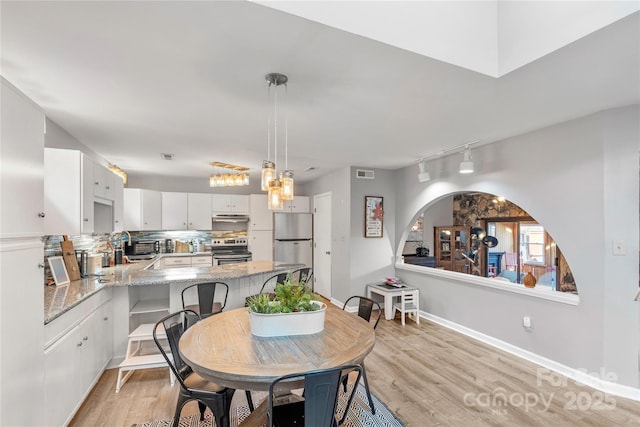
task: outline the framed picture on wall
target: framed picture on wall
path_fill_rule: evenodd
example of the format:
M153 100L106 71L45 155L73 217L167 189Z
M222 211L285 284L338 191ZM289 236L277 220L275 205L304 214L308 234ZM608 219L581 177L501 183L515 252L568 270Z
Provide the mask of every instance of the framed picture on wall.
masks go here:
M379 196L365 196L365 207L364 236L365 238L376 237L383 237L383 226L384 214L383 197Z

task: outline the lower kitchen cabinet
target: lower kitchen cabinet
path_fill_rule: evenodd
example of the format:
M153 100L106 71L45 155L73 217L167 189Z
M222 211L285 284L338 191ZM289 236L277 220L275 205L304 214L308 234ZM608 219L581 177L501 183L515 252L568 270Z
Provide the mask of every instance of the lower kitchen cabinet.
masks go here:
M252 260L257 261L273 261L273 230L251 230L249 233L249 249L252 255Z
M64 315L60 325L55 324L57 319L47 326L54 332L44 334L51 336L62 330L63 334L49 343L45 350L45 399L46 425L59 426L68 424L83 401L102 374L112 355L112 326L111 301L106 301L94 309L95 302L90 299ZM90 304L88 308L82 304Z

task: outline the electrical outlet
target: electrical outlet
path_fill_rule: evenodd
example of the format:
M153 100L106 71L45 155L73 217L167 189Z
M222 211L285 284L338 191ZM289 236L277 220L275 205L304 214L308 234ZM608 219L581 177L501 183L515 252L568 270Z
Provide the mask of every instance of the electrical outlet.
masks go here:
M523 319L523 326L526 331L531 331L532 327L532 321L530 317L528 316L524 316Z
M623 240L614 240L613 243L613 255L617 256L621 256L626 255L626 242Z

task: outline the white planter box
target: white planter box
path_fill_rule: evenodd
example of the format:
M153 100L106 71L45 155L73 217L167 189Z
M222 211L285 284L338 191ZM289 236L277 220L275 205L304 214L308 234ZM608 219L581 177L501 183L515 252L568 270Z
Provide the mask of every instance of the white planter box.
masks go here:
M319 301L314 301L314 303L320 305L321 309L316 311L272 314L267 314L255 313L249 310L250 316L250 325L252 335L263 337L269 337L293 335L304 335L317 333L323 331L324 327L325 316L327 305Z

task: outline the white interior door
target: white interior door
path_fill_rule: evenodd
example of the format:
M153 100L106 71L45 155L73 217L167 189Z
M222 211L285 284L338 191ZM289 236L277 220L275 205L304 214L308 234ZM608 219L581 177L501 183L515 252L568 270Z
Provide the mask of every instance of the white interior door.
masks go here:
M331 230L331 193L324 193L314 197L314 242L315 246L314 255L314 291L326 298L331 299L331 239L332 235Z

